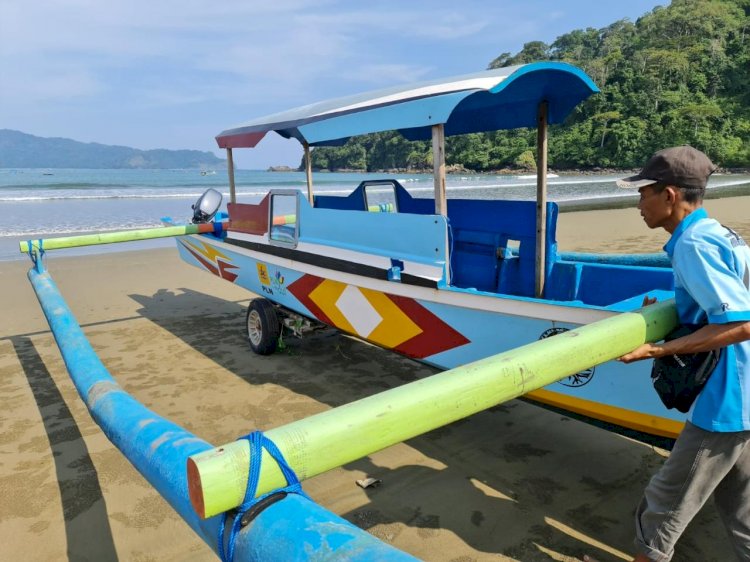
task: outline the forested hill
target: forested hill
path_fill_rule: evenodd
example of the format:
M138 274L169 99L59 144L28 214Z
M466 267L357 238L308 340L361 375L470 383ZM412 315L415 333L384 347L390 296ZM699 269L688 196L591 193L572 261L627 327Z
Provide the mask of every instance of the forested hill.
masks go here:
M114 168L172 169L183 168L215 168L226 165L224 161L208 151L155 149L151 150L142 150L121 146L107 145L96 143L84 143L69 139L39 137L8 129L0 129L0 168L91 168L95 169Z
M536 41L525 44L520 53L502 53L489 64L489 69L543 60L564 61L583 68L602 90L579 106L564 124L551 127L549 141L550 166L556 169L637 168L657 149L686 143L705 151L716 162L725 167L750 167L750 0L675 0L667 7L657 7L634 22L621 20L601 29L579 29L558 37L551 45ZM427 142L407 142L397 133L380 133L351 139L346 145L336 148L317 148L312 152L314 169L417 169L431 167L431 149ZM448 164L478 171L534 166L535 130L528 129L448 137L445 157Z

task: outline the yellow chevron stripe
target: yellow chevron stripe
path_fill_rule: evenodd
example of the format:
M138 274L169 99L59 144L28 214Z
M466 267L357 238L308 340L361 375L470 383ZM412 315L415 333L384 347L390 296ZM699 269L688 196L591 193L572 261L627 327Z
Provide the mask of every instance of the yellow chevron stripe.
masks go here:
M684 427L684 423L669 419L655 416L579 398L543 389L539 389L528 393L524 396L533 400L595 419L611 423L645 433L671 438L676 438Z
M320 307L320 308L333 323L338 328L351 334L357 334L356 330L338 308L335 304L347 286L347 284L331 280L325 280L319 285L309 294L309 298Z
M421 333L422 329L409 318L401 309L382 292L362 288L358 289L383 319L380 323L370 334L367 339L387 348L393 348Z
M221 251L210 245L200 242L200 247L189 240L183 240L188 244L194 249L206 257L210 260L215 263L215 258L218 256L231 263L231 260L224 254Z

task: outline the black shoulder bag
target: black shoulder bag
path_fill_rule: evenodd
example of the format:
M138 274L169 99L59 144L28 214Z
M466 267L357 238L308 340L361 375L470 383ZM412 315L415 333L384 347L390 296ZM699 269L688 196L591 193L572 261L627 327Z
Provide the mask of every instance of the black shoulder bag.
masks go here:
M684 413L688 412L691 406L702 389L719 361L721 349L691 354L670 355L654 359L651 376L654 387L665 406L669 409L675 408ZM703 326L700 325L682 325L668 334L663 341L670 341L692 333Z

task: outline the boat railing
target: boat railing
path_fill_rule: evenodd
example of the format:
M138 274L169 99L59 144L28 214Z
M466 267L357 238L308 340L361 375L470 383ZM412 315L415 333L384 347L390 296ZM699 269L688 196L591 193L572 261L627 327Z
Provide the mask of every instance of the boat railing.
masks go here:
M449 256L451 271L451 285L455 287L520 296L533 296L536 254L536 202L530 201L479 200L450 199L447 206ZM348 196L333 196L319 195L315 197L315 209L346 210L369 210L367 188L374 186L393 187L397 211L401 214L434 215L435 204L433 198L414 198L396 179L363 181ZM557 214L557 205L549 202L547 209L546 269L548 275L554 261L556 248L555 237ZM410 243L411 238L405 237L406 244Z
M369 262L371 257L387 258L397 263L404 262L409 269L408 261L416 265L415 269L430 274L416 273L420 277L426 275L434 284L444 278L448 256L447 245L448 237L445 217L424 213L367 212L363 198L358 198L363 206L355 207L356 194L345 197L330 197L325 207L311 207L305 195L298 191L279 193L273 191L257 204L235 203L227 204L230 217L228 238L242 239L245 234L263 237L267 243L315 253L323 246L347 251L348 260ZM274 209L276 197L290 198L292 194L296 207ZM339 212L348 205L354 213ZM259 243L255 237L252 243Z
M342 210L353 210L375 212L399 212L399 194L404 193L408 194L398 181L394 179L380 179L376 180L366 180L362 182L347 196L324 195L315 195L313 207ZM417 213L421 215L430 213Z

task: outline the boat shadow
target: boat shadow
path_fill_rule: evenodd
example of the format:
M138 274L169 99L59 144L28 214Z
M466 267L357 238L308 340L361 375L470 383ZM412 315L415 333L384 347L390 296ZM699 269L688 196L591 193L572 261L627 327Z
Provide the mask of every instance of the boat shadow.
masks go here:
M268 356L255 355L251 350L245 334L246 301L232 302L190 289L180 287L179 292L160 290L152 296L129 294L141 307L137 313L170 333L217 364L252 385L278 384L296 393L302 394L333 407L433 374L435 370L342 334L336 330L326 328L300 338L285 336L283 348ZM221 350L217 351L217 342L221 342Z
M376 464L371 456L343 467L352 473L352 487L356 490L355 480L365 475L384 481L381 486L356 492L364 503L325 498L326 504L342 517L391 544L402 533L415 533L414 540L439 543L452 533L467 545L467 552L435 553L435 560L473 560L477 550L492 555L500 554L519 560L577 560L587 553L601 560L621 560L633 547L633 511L647 482L664 459L651 448L516 399L405 442L420 464ZM137 312L253 386L271 383L334 407L434 374L437 370L329 329L298 339L288 339L285 349L265 358L253 354L244 338L246 302L230 302L187 288L179 292L161 291L151 296L129 295L143 307ZM678 547L681 561L699 561L722 555L715 551L709 555L687 536ZM699 524L721 534L715 513L703 511ZM190 309L217 312L191 316ZM222 340L221 353L217 353L217 340ZM249 428L235 428L238 435Z
M54 462L64 519L68 559L72 561L94 560L101 561L116 561L118 557L109 522L106 504L99 481L98 474L80 430L57 386L30 338L25 336L11 336L10 340L27 379L45 428Z

